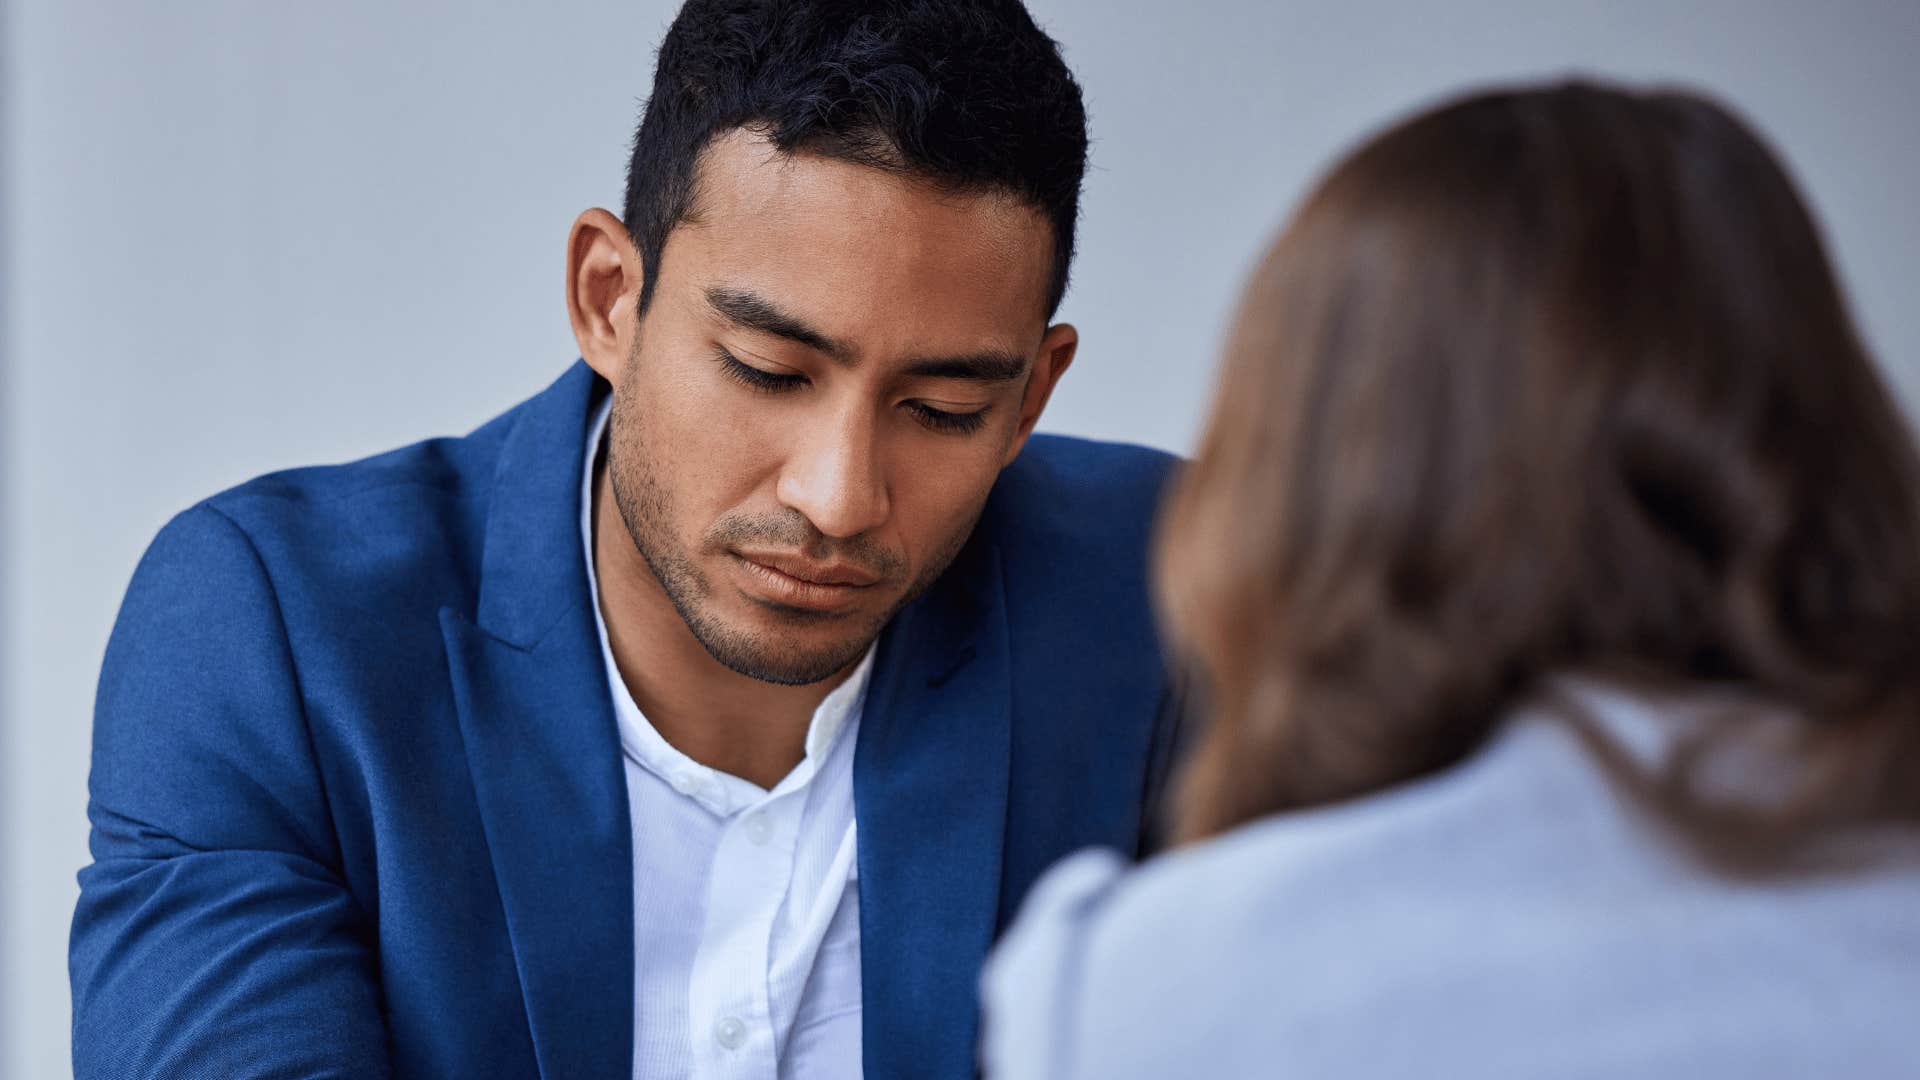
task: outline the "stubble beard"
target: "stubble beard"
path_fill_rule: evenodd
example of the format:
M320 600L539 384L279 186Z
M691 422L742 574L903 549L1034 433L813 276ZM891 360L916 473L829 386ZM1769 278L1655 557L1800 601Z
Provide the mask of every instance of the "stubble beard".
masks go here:
M845 670L863 656L894 616L932 586L961 553L984 508L984 498L967 518L964 526L948 537L913 582L884 613L867 619L832 643L809 649L788 638L744 629L726 623L713 609L711 582L675 538L675 513L670 490L660 482L644 449L639 411L616 393L608 434L606 465L616 507L631 542L692 636L716 662L736 673L771 684L797 686L819 683ZM767 608L797 626L827 622L833 616L797 609ZM761 532L790 533L792 529L762 528Z

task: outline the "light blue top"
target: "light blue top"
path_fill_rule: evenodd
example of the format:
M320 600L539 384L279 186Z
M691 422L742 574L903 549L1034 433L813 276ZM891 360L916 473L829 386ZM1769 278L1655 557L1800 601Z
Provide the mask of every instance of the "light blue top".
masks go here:
M1481 753L1443 774L1343 805L1273 817L1129 871L1111 852L1087 851L1062 863L1038 885L985 973L984 1058L990 1080L1197 1077L1639 1078L1920 1077L1920 851L1912 831L1889 830L1861 841L1868 869L1817 876L1737 880L1710 870L1622 797L1562 711L1526 709ZM1571 682L1565 685L1597 727L1643 760L1664 753L1701 712Z

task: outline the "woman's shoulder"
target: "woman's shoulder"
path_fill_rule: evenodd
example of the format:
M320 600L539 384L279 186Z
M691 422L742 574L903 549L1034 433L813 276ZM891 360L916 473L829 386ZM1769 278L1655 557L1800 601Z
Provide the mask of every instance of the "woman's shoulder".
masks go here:
M994 1079L1177 1075L1192 1069L1195 1054L1222 1075L1236 1067L1219 1056L1244 1043L1229 1030L1278 971L1288 983L1311 981L1324 987L1333 958L1316 958L1301 944L1331 943L1331 931L1379 918L1408 903L1410 889L1445 862L1435 847L1478 827L1483 808L1528 797L1505 778L1529 773L1501 763L1506 756L1552 756L1525 737L1515 747L1497 748L1452 774L1350 803L1264 819L1202 843L1174 849L1132 868L1117 852L1085 851L1057 864L1033 889L983 974L985 1060ZM1540 793L1565 800L1569 787L1548 781Z
M1498 1000L1508 1016L1534 1009L1540 1022L1662 993L1664 962L1641 964L1635 957L1696 955L1735 974L1764 954L1779 971L1853 951L1853 938L1896 930L1900 949L1920 946L1908 909L1920 896L1920 872L1910 866L1856 882L1772 891L1717 880L1625 800L1595 755L1591 741L1553 709L1518 712L1483 751L1444 773L1350 802L1266 819L1131 868L1111 852L1068 859L1038 885L986 974L986 1057L995 1078L1176 1075L1203 1063L1208 1074L1272 1071L1276 1046L1306 1064L1351 1036L1370 1054L1414 1064L1451 1037L1470 1038ZM1581 686L1576 696L1635 757L1658 754L1659 706L1612 691ZM1753 938L1778 939L1788 926L1800 926L1798 944L1755 951ZM1243 1028L1253 1014L1262 1017L1257 1038ZM1387 1013L1404 1022L1376 1024Z
M1127 863L1115 850L1094 848L1072 855L1055 865L1028 893L1017 920L997 946L984 969L980 988L985 1010L981 1054L994 1080L1021 1080L1026 1077L1065 1080L1072 1040L1062 1035L1075 1027L1074 1012L1087 993L1080 965L1088 933L1113 889L1127 877Z

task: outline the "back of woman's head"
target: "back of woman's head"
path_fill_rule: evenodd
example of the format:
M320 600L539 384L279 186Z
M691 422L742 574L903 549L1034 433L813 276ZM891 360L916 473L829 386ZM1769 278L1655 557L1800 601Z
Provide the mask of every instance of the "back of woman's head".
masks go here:
M1858 341L1813 222L1779 163L1737 119L1700 97L1571 85L1477 96L1421 115L1374 138L1337 167L1309 197L1256 272L1237 317L1209 430L1164 519L1158 579L1175 646L1199 670L1211 724L1185 777L1180 833L1197 838L1276 810L1352 797L1451 765L1481 744L1507 712L1556 672L1586 671L1646 682L1736 684L1801 718L1808 778L1793 803L1796 819L1911 813L1920 794L1920 473L1905 425Z

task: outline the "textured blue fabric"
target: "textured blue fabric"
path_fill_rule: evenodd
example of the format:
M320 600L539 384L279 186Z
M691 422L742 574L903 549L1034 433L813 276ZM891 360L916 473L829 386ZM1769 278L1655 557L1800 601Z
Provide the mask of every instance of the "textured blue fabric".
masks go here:
M83 871L70 952L77 1077L628 1077L633 1043L631 838L617 734L600 661L577 526L586 424L606 385L577 363L548 390L465 438L430 441L354 464L269 475L207 500L170 521L137 567L108 649L97 698L90 808L93 863ZM984 954L1041 870L1064 853L1093 843L1135 849L1174 744L1174 716L1143 585L1150 519L1171 460L1153 451L1038 436L1001 478L969 546L940 582L892 623L882 639L856 753L867 1076L961 1078L974 1074L975 982Z

